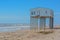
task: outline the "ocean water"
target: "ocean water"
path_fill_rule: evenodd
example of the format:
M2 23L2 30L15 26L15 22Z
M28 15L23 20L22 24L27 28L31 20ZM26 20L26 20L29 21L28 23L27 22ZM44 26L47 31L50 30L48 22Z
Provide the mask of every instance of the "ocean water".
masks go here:
M0 32L9 32L19 30L27 30L31 27L29 26L7 26L3 27L0 27Z

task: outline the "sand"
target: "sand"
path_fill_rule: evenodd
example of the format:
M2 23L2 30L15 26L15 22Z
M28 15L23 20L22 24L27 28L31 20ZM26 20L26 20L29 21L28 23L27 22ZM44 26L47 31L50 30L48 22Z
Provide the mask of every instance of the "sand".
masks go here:
M52 33L45 34L37 32L30 30L32 31L28 30L19 30L12 32L0 32L0 40L60 40L60 29L54 29L54 32Z

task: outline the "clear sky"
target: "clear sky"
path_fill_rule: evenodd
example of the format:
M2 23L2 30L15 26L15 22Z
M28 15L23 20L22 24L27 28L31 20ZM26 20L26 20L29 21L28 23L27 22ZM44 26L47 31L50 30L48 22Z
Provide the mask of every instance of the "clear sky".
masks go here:
M0 23L29 23L30 19L29 16L30 18L30 13L29 12L31 8L41 7L48 8L52 9L54 12L54 22L55 24L59 24L60 26L60 0L0 0Z

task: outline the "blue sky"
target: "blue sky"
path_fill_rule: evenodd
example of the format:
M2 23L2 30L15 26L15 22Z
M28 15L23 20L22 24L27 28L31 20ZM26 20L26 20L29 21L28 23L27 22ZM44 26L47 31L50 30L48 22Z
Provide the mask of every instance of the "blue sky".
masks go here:
M54 23L58 25L60 25L60 0L0 0L0 23L29 23L30 19L29 16L30 18L30 13L29 13L31 8L41 7L48 8L52 9L54 12Z

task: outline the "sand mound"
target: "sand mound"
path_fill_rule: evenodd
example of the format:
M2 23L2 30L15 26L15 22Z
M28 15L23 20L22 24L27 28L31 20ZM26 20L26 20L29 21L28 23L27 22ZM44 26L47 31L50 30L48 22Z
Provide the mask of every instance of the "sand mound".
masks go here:
M58 30L59 29L56 30L55 28L53 33L48 33L48 35L46 31L45 31L47 35L33 31L31 30L32 31L28 30L20 30L13 32L4 32L0 33L0 40L60 40L60 29Z

